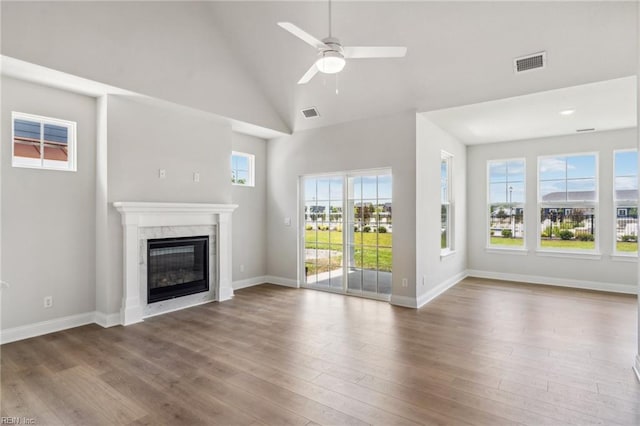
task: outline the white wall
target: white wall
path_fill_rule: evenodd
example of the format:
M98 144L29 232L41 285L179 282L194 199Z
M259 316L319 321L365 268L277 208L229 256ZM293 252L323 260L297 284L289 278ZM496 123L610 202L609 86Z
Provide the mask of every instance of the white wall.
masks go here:
M297 281L298 229L296 225L298 216L298 181L300 175L378 168L392 168L393 178L393 281L392 296L415 298L415 143L416 116L413 111L392 116L356 121L329 127L299 132L291 136L270 140L267 145L267 179L269 183L267 197L268 225L268 275ZM285 217L292 218L292 226L285 226L283 222ZM400 281L407 277L410 286L403 288Z
M253 154L255 158L255 187L248 187L236 185L232 185L232 203L239 205L233 214L233 279L235 283L248 280L265 276L267 272L267 211L266 207L267 175L266 171L267 163L267 142L261 139L233 132L232 143L233 150ZM242 264L245 271L240 270Z
M438 127L422 115L418 115L416 125L416 217L417 299L418 305L422 305L445 289L459 281L465 274L467 259L467 249L466 244L467 236L466 183L467 169L466 146L449 134ZM453 251L447 257L441 257L440 241L441 231L440 176L441 151L445 151L453 156L451 165L452 173L453 227Z
M233 52L212 23L212 11L207 2L4 2L0 4L2 11L1 18L2 54L103 83L239 120L286 132L287 128L257 85L234 56Z
M95 307L95 180L96 108L95 99L2 77L2 132L1 136L2 186L2 279L10 283L10 288L2 291L2 325L3 329L94 311ZM17 168L11 167L11 110L69 120L77 122L77 172L71 172ZM53 308L43 308L43 297L51 295L54 299Z
M229 124L204 113L162 102L152 102L120 96L108 96L107 130L108 134L107 163L108 170L107 187L109 247L105 248L110 277L104 302L98 301L98 306L104 306L107 314L117 313L121 307L122 287L122 229L119 214L111 204L117 201L195 202L227 204L232 202L230 160L232 145L232 132ZM166 179L160 179L158 171L162 168L166 170ZM200 182L194 182L192 174L196 171L200 173Z
M637 143L636 129L614 131L473 146L468 147L468 248L470 274L545 282L550 284L571 285L606 290L636 292L637 268L635 263L617 261L611 258L614 244L613 223L614 218L613 203L613 153L614 149L635 148ZM573 154L581 152L597 152L599 165L599 187L600 199L598 221L600 259L578 259L542 256L536 253L537 244L536 233L539 222L539 213L537 209L537 158L541 155ZM488 159L526 158L526 190L525 225L527 256L506 253L495 254L485 250L487 230L486 219L487 202L486 193L486 165Z

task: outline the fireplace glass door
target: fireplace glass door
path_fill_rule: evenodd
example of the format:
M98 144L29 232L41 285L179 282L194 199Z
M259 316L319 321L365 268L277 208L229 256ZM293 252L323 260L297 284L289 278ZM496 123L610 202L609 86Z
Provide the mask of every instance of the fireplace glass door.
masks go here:
M195 237L160 239L151 239L147 241L147 256L148 262L147 273L148 303L151 303L196 293L209 291L209 262L208 236Z

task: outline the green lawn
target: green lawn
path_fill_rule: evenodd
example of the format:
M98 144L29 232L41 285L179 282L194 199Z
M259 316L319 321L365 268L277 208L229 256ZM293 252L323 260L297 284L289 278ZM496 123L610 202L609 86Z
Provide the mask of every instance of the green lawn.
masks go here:
M491 239L490 244L493 246L507 246L511 247L514 246L522 247L523 245L523 239L521 238L507 238L499 237L492 236Z
M574 250L591 250L595 249L595 241L564 240L558 239L542 239L540 244L541 248L556 248Z
M392 233L386 233L381 234L371 233L361 233L357 232L354 237L354 247L355 266L359 268L370 269L377 269L383 271L392 271ZM305 248L314 249L312 248L342 252L343 233L335 231L325 231L305 230ZM306 263L308 273L322 272L334 269L340 266L342 261L342 256L336 255L328 259L318 259L318 263L310 262Z
M618 241L617 243L616 241L616 247L617 251L622 252L636 252L638 249L638 243L636 242L622 242Z
M541 241L541 248L554 248L582 250L593 250L595 247L595 242L591 241L565 240L554 239L552 240L545 239ZM523 240L516 238L491 237L491 246L523 246ZM638 246L637 242L619 242L615 243L617 251L622 252L635 252L638 250Z

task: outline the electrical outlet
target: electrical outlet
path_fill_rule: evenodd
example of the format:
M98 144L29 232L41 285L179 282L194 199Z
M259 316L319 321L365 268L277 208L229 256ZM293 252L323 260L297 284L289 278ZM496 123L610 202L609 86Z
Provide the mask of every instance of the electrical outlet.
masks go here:
M291 217L285 217L283 221L284 225L287 226L291 226Z
M404 278L402 280L402 287L408 287L408 279Z
M159 169L159 178L161 179L165 179L166 177L166 169Z
M426 276L423 276L422 279L422 285L425 286L426 284Z
M51 308L53 305L53 297L51 296L47 296L45 297L44 298L44 308Z
M240 270L240 272L245 272L245 265L241 264L239 268Z
M200 173L196 171L196 172L193 173L193 181L197 183L198 182L200 181Z

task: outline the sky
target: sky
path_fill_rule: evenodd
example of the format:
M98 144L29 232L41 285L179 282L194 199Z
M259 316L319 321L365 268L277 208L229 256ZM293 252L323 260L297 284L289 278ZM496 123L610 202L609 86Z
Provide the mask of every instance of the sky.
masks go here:
M540 197L557 192L586 192L586 198L595 199L597 186L597 159L594 153L585 155L544 157L539 160ZM489 185L490 203L495 204L522 203L525 198L525 162L521 159L515 160L495 161L489 162L489 173L490 181ZM637 151L619 151L615 153L615 176L616 190L637 189Z
M383 175L377 176L374 175L370 176L357 176L348 178L348 186L350 190L348 197L352 199L377 203L391 202L392 198L392 180L391 175ZM310 177L304 178L304 196L306 201L341 201L343 198L343 180L341 176L332 177L329 176L325 177Z

